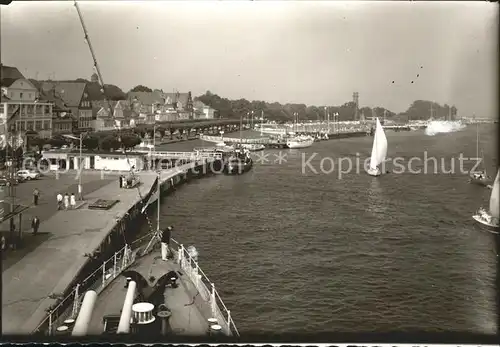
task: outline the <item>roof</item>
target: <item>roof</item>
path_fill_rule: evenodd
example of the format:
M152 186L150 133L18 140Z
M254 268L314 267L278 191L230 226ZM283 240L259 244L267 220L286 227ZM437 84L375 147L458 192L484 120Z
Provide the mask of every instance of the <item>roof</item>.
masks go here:
M170 99L172 102L173 103L177 101L181 102L182 105L186 105L188 100L189 94L190 93L164 93L165 99L170 98Z
M202 108L209 107L209 106L198 100L194 100L196 101L193 101L193 107L196 108Z
M165 103L165 99L160 91L156 91L152 92L129 92L128 95L129 100L133 100L135 97L141 104L146 105L152 105L158 103L163 104Z
M2 78L0 82L0 85L3 87L10 87L14 82L18 80L17 78Z
M42 82L41 91L50 90L54 88L57 94L61 95L60 96L67 106L72 107L78 107L85 91L86 83L82 82Z
M25 78L16 67L7 66L2 64L0 64L0 75L2 79L15 79L13 80L21 79L25 79Z
M39 101L47 101L53 103L56 109L66 111L70 110L60 96L56 93L54 89L51 90L42 90L40 93L39 97Z

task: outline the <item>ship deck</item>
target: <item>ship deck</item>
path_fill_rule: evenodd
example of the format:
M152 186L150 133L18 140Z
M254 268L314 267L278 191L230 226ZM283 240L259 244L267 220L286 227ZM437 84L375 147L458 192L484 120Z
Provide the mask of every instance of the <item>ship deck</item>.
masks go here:
M143 257L125 271L134 270L140 274L147 280L149 285L152 285L158 278L172 270L177 272L179 276L177 288L166 287L164 293L164 303L171 312L170 323L170 334L178 335L195 336L205 335L207 333L210 304L202 299L194 285L183 273L179 266L173 260L163 261L159 252L156 250ZM98 296L92 315L92 318L88 330L88 335L101 335L104 331L104 324L103 317L107 315L112 315L119 316L123 306L127 290L125 286L127 276L121 275L115 278ZM151 281L151 276L154 276L155 280Z

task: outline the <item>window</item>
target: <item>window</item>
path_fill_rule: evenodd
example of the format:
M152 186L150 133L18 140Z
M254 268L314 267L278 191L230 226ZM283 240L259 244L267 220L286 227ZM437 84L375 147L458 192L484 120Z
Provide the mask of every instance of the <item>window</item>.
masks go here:
M31 100L32 97L32 93L29 93L29 97Z
M24 93L20 92L20 99L23 99L23 94Z
M29 114L33 114L34 110L34 105L27 105L26 108L26 112Z
M0 106L0 113L3 113L4 111L4 106L2 103Z
M50 128L50 121L48 120L44 120L43 123L43 130L49 130Z
M35 129L33 130L38 131L42 130L42 121L37 121L39 120L35 121Z
M25 130L33 130L33 121L27 121L26 123L26 127L27 129Z
M25 121L21 121L20 124L20 131L25 131L26 129L26 125Z

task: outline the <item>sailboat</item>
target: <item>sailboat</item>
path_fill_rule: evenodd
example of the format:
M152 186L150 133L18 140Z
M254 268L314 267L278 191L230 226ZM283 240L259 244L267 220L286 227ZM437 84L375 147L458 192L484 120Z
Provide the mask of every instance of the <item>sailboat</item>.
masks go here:
M475 220L483 225L487 226L490 232L498 234L499 222L499 212L500 196L499 198L500 190L500 168L494 181L493 185L489 203L489 211L481 207L473 217Z
M473 171L469 173L470 177L469 183L479 184L484 186L488 185L488 183L490 179L491 178L487 176L486 169L482 170L484 171ZM479 159L479 127L477 123L476 128L476 157L478 161ZM481 158L483 163L483 167L485 167L484 164L484 154L482 150L481 152Z
M387 154L388 144L386 136L378 117L376 119L376 126L371 154L370 165L367 171L368 174L372 176L378 176L382 174L382 173L379 167L385 160Z

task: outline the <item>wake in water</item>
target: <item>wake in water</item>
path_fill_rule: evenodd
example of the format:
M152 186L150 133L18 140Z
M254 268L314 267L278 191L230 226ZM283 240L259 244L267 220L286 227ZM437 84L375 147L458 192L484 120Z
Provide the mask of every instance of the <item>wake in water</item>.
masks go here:
M425 134L429 136L433 136L440 133L449 133L459 131L465 128L466 126L459 121L432 121L430 122L429 122L426 129L425 130Z

